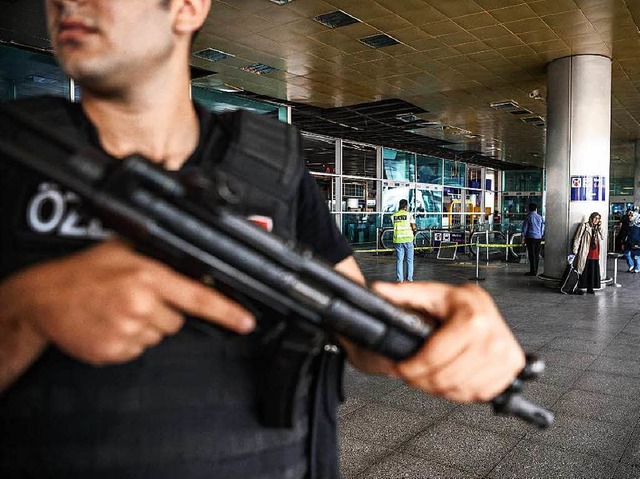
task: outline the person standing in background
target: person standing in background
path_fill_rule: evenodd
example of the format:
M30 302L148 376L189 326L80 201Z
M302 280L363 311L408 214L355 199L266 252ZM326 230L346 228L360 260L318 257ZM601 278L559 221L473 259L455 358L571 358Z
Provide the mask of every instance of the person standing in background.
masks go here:
M631 210L629 226L627 226L625 234L621 238L622 243L626 260L629 267L628 272L631 273L640 273L640 214Z
M407 269L407 274L406 278L408 282L413 282L414 239L414 235L417 228L413 215L407 211L408 203L406 199L402 199L399 203L399 210L392 215L392 219L394 231L393 240L394 246L396 250L396 281L401 284L404 280L404 260L406 257Z
M523 223L522 232L522 245L526 244L530 268L529 272L525 273L526 276L537 276L541 241L544 234L544 220L537 212L537 204L533 203L529 203L529 212Z
M573 253L576 257L574 265L580 276L578 287L587 289L587 293L594 294L596 289L600 289L600 269L599 265L600 253L600 244L604 239L601 229L601 215L597 212L593 212L590 216L588 221L581 224L578 228L573 243Z

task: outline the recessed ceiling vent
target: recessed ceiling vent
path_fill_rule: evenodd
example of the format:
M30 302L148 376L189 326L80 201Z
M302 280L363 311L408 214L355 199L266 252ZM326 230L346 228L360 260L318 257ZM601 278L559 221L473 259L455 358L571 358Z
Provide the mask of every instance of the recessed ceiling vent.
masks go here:
M359 39L359 41L371 47L376 49L390 46L395 45L400 43L399 41L385 34L379 34L375 35L366 37Z
M532 112L526 109L522 108L521 109L515 110L509 110L508 113L509 113L516 116L523 115L528 115L532 114Z
M494 102L490 104L491 108L501 111L518 110L522 108L514 101L512 100L503 100L505 101Z
M533 124L536 126L545 126L545 121L542 117L536 116L532 117L529 117L521 118L522 121L526 123Z
M331 12L314 17L314 20L330 28L336 28L345 26L350 25L356 23L360 23L360 20L348 14L341 10L337 10L332 12Z
M230 57L234 57L234 55L230 54L211 48L206 48L206 49L195 52L194 55L195 56L202 59L213 62L217 62L225 59Z
M271 73L278 70L274 67L259 63L255 64L249 65L241 68L243 71L254 74L261 75Z

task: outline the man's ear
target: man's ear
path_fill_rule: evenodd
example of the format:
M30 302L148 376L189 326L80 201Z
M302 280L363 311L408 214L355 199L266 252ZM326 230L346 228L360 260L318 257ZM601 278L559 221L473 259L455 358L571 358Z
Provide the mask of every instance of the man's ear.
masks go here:
M211 7L211 0L174 0L172 7L176 9L174 27L176 33L194 33L202 27L207 17Z

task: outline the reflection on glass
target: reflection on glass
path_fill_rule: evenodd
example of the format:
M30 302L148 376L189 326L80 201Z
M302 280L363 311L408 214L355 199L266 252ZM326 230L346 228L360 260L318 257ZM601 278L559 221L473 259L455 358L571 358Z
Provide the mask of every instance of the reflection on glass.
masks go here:
M422 189L418 189L416 192L416 198L417 198L415 211L420 213L431 212L442 212L442 202L443 194L442 190Z
M348 212L358 212L362 211L373 212L376 208L376 200L378 185L379 182L371 180L364 180L345 178L343 180L343 211Z
M336 177L320 175L313 175L330 212L337 211L336 198Z
M496 173L494 170L488 169L485 172L485 188L486 190L490 190L497 191L498 187L497 183L496 182Z
M503 223L507 228L510 233L521 231L522 223L528 212L528 207L530 203L534 203L538 205L538 212L544 216L544 212L541 209L541 204L542 196L517 196L503 195L503 213L502 217Z
M6 46L0 46L0 93L3 99L10 99L30 97L44 94L67 97L69 92L67 79L51 55L37 53Z
M375 248L377 244L377 239L378 229L381 224L379 214L363 213L358 214L354 213L346 213L342 215L342 231L349 241L351 245L357 249Z
M402 185L386 184L383 186L382 197L382 209L383 213L395 213L399 208L399 204L400 200L405 199L409 202L408 210L412 212L416 212L416 200L415 189L409 185Z
M481 187L482 171L480 167L469 166L467 169L467 186L472 189L480 189Z
M376 177L376 149L367 145L343 141L342 152L343 175L374 178Z
M419 154L416 156L417 172L417 182L421 183L436 184L442 184L443 168L443 159Z
M335 153L335 139L302 133L302 145L303 153L308 169L313 172L336 174Z
M416 224L418 229L422 230L434 228L442 228L442 215L422 214L418 213L416 216Z
M204 79L196 79L191 82L192 86L191 91L193 100L197 101L216 113L221 113L229 111L234 111L242 109L252 111L256 113L272 116L278 119L279 107L275 105L214 90L207 87L201 83L207 81Z
M542 170L520 170L516 171L504 171L504 191L542 191Z
M464 187L466 175L465 176L466 168L466 164L455 161L445 160L444 163L444 185L449 186L455 186Z
M396 180L399 181L415 181L415 154L383 147L383 161L384 179Z

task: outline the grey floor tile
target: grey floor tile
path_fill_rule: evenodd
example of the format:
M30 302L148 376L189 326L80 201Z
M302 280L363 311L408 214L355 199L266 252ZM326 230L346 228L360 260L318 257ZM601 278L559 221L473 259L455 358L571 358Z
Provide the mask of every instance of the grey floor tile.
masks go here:
M591 341L578 338L558 338L558 337L547 344L548 348L593 354L600 354L607 348L608 344L607 342Z
M464 471L418 457L407 454L393 455L389 456L360 475L358 479L446 479L479 478L483 476L468 471Z
M640 427L637 404L640 393L640 313L635 289L640 282L640 276L618 275L623 288L605 288L593 297L560 295L554 285L522 276L529 266L523 263L503 265L481 271L487 279L481 284L493 297L520 342L530 351L536 351L546 362L548 370L544 378L525 384L524 397L556 411L556 423L547 431L538 431L516 420L492 416L490 408L480 405L457 405L413 391L397 380L363 375L350 368L344 377L348 401L340 408L341 462L344 479L448 477L462 478L480 476L488 477L595 478L619 477L640 479L640 433L633 427ZM416 277L421 280L440 280L456 284L467 282L472 273L469 266L416 257ZM368 280L394 280L394 255L382 256L357 255Z
M537 443L542 443L579 453L594 455L610 461L618 462L623 454L633 430L633 426L609 423L576 417L568 415L556 414L555 423L547 430L532 430L526 435L526 440Z
M639 350L639 344L622 343L618 342L614 342L608 346L602 353L603 356L625 359L628 358L637 358Z
M625 450L622 458L622 462L627 463L635 464L640 466L640 426L635 429Z
M345 399L345 401L339 406L338 413L338 417L341 418L361 408L369 403L369 402L357 397L350 397Z
M385 395L404 386L399 379L373 375L368 375L361 373L353 368L349 367L345 371L343 383L346 398L354 397L366 400L373 400L381 395Z
M640 465L624 463L620 463L614 473L611 479L636 479L640 478Z
M586 370L599 357L595 354L591 354L578 352L558 350L549 348L544 348L539 351L540 356L544 359L546 366L550 368L556 366L561 366L575 369Z
M393 451L379 445L351 438L349 441L340 440L340 472L343 479L355 479L357 475L381 460Z
M429 428L407 444L405 448L407 453L427 459L439 458L441 462L456 468L484 475L488 473L515 445L520 439L516 437L506 436L483 430L468 427L450 420L445 420Z
M562 387L572 385L582 374L584 370L565 367L555 365L547 365L541 377L537 381L544 384L548 384Z
M610 373L622 376L627 376L636 378L640 378L640 361L629 358L624 359L618 358L614 358L602 356L600 357L591 364L588 369L605 373Z
M565 450L547 445L522 441L492 470L488 477L492 479L540 479L559 478L566 479L609 478L616 466L616 461L609 461L596 457Z
M393 392L378 398L375 401L392 407L409 411L419 414L423 417L432 420L439 419L443 417L460 405L440 398L429 395L424 392L408 386L404 386Z
M554 410L558 416L568 415L586 418L601 421L623 424L624 425L634 424L636 420L640 417L640 402L634 399L579 390L569 390L554 406Z
M517 418L502 416L494 414L493 409L489 404L474 404L472 405L463 405L457 408L449 415L447 419L463 424L469 427L490 431L495 433L519 438L523 437L532 426Z
M340 424L340 434L346 437L352 437L389 447L393 447L408 440L427 427L433 421L418 414L403 410L390 407L382 404L372 403L357 410L345 417Z
M613 373L605 373L597 371L586 370L582 375L573 385L574 388L579 389L624 397L635 398L640 397L640 379L626 376L617 375Z

